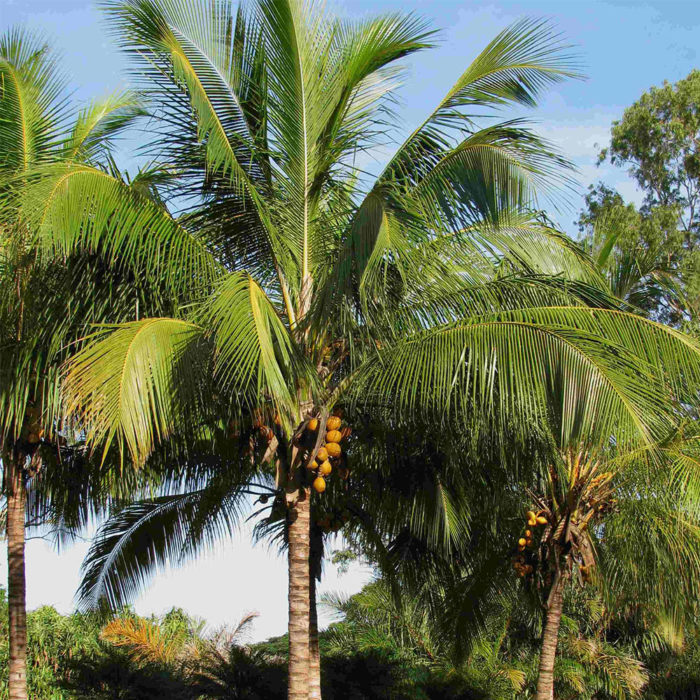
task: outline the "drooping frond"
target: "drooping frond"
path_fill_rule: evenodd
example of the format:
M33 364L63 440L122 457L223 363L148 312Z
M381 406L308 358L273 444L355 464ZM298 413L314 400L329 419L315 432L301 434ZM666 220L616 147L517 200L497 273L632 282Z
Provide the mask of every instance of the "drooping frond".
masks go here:
M103 600L114 609L131 601L146 585L151 576L168 564L176 566L212 546L223 537L232 534L241 518L243 483L236 483L237 472L229 471L200 489L131 504L111 516L101 527L82 566L82 579L78 595L81 608L96 608Z
M679 375L697 387L700 354L695 342L671 330L626 313L573 307L528 309L474 318L429 331L383 349L358 370L354 390L356 398L393 405L396 410L430 410L435 416L469 416L477 409L489 415L509 416L530 425L542 420L561 401L565 420L556 439L565 446L578 435L592 441L614 435L619 444L665 438L676 421L666 383Z
M136 276L164 281L178 292L205 291L223 271L206 246L206 242L194 236L171 216L165 208L119 179L97 168L80 164L57 164L36 170L31 183L20 190L22 214L36 233L44 249L66 255L81 250L101 254L107 263L132 271Z
M135 463L143 463L157 442L171 434L183 416L183 411L195 411L200 402L207 368L205 354L203 358L202 330L196 325L175 319L155 318L130 323L101 331L83 350L70 359L65 376L67 412L76 415L89 429L88 442L104 446L105 453L115 440L122 451L128 451Z

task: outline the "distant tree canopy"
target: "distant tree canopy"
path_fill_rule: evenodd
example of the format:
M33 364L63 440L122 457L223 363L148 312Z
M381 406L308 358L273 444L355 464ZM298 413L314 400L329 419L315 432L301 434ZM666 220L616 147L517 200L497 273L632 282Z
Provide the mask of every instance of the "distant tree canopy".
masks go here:
M644 207L666 206L678 208L679 226L689 237L700 232L700 110L700 70L694 70L684 79L672 84L665 82L661 88L653 87L625 111L622 119L613 123L610 146L601 152L599 160L609 159L612 164L627 168L645 194Z
M590 187L585 207L578 222L581 233L594 254L603 254L603 267L610 277L617 275L624 280L619 289L624 295L640 283L655 285L655 293L646 298L645 312L658 320L676 325L695 325L700 316L700 70L695 70L674 85L665 81L662 87L653 87L625 110L622 119L612 124L610 145L601 151L598 159L626 169L644 194L641 208L625 202L620 194L601 184Z

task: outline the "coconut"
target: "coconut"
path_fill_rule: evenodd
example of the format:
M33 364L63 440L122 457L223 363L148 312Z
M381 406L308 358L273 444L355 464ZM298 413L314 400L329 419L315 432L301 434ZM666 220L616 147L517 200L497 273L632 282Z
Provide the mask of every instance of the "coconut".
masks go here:
M330 430L326 435L326 443L338 443L342 440L342 435L340 431L336 430Z
M321 463L325 462L328 459L329 453L326 446L322 446L318 451L316 456L316 460Z
M327 430L331 431L338 430L341 425L341 419L336 416L332 416L328 418L326 426Z
M313 488L319 493L323 493L326 489L326 482L323 477L319 476L313 482Z
M320 465L319 470L320 474L324 476L325 476L329 475L332 471L332 467L331 463L327 460Z
M314 432L318 429L318 425L319 423L317 418L311 418L308 423L307 427L309 431Z
M327 443L325 447L328 455L332 457L337 458L341 456L342 450L338 443Z

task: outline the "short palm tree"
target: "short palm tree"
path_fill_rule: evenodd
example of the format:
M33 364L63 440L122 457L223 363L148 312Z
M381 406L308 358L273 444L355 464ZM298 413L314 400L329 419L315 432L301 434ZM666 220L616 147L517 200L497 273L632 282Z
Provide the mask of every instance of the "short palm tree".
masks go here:
M361 167L371 149L391 129L398 60L430 46L431 33L420 19L393 15L357 22L334 19L318 3L299 0L256 0L235 14L229 4L164 0L111 0L103 3L116 36L137 61L151 107L155 156L178 176L162 191L173 215L118 178L84 165L42 168L39 183L24 190L23 216L40 229L46 249L62 252L86 249L111 261L118 256L138 278L177 285L185 303L176 316L149 318L100 331L67 368L65 393L70 409L82 418L92 443L117 447L139 464L147 460L156 444L178 435L213 441L224 430L250 462L273 470L284 502L289 558L290 698L309 698L310 503L327 485L314 469L341 471L344 462L315 463L342 452L339 431L325 429L333 406L341 401L393 408L400 413L424 412L443 421L475 415L517 422L523 434L540 413L546 386L553 376L601 386L606 399L600 419L635 425L660 408L654 384L640 387L630 379L643 359L632 351L639 346L657 362L682 364L689 378L698 375L697 348L680 337L628 314L585 308L581 301L605 304L598 274L568 240L526 216L536 194L565 163L520 122L501 122L477 129L473 113L514 104L534 105L542 88L571 74L569 57L548 25L525 21L505 30L479 54L432 113L401 143L377 177L369 177Z
M94 102L74 115L62 96L65 85L49 47L28 33L10 30L0 38L0 440L6 504L9 573L8 582L10 645L9 696L14 700L26 697L26 632L24 547L26 525L52 519L60 528L75 523L86 497L97 484L95 471L90 482L80 480L96 465L72 446L67 446L57 402L58 370L64 358L63 346L91 322L132 318L133 289L125 302L123 281L85 254L68 261L42 256L36 241L35 231L17 211L17 194L27 183L32 169L60 162L105 164L113 138L142 112L133 93L116 94ZM43 482L42 494L35 488Z

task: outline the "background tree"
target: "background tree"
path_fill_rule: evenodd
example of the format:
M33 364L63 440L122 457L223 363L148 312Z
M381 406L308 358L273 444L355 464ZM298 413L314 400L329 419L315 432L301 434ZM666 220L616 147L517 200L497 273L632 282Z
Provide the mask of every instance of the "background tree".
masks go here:
M600 153L600 161L609 160L612 164L626 168L644 194L643 206L634 218L628 205L627 225L635 225L638 232L637 245L647 254L653 254L667 271L679 279L686 303L685 309L668 309L669 300L664 300L666 308L659 309L664 320L677 324L689 315L694 321L697 317L700 289L698 246L700 227L700 155L697 150L700 127L697 105L700 94L700 71L694 70L685 78L674 84L666 82L660 87L653 87L624 112L622 119L612 124L610 145ZM607 218L620 209L621 199L599 186L591 192L580 224L590 237L590 224L603 216ZM628 250L622 240L620 250Z

